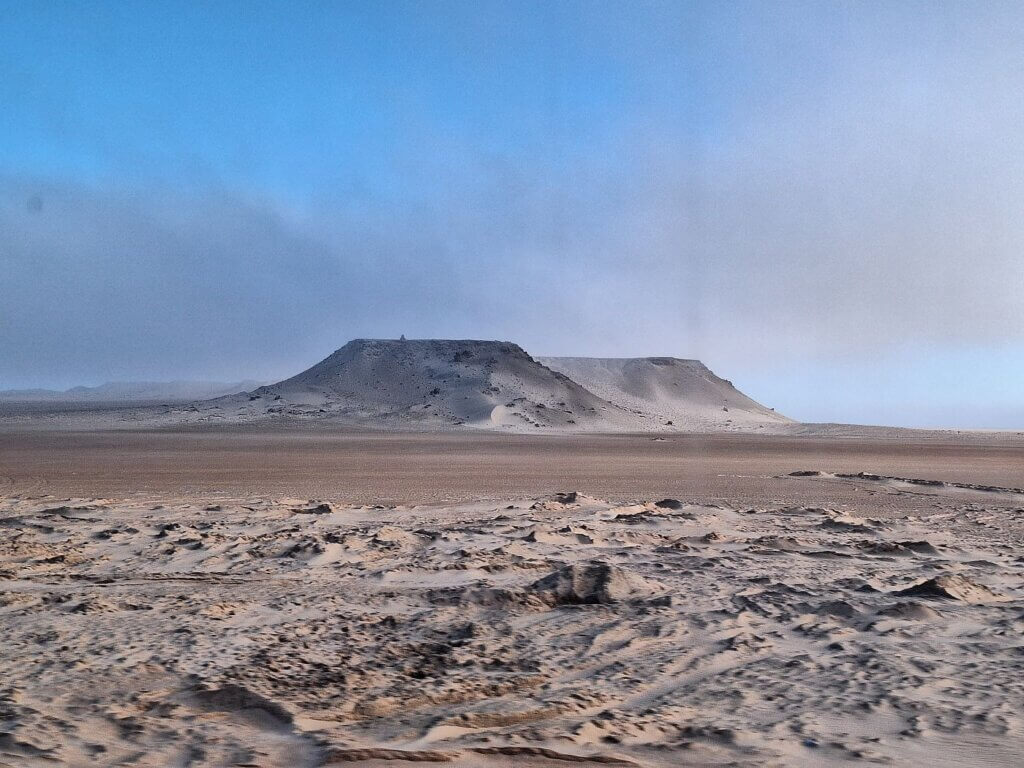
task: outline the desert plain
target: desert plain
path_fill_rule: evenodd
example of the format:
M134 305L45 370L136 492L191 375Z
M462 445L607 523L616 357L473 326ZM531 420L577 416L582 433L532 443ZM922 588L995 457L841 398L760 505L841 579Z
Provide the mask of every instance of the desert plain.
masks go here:
M1020 765L1024 748L1024 441L1016 434L925 433L914 437L723 434L532 435L473 432L400 433L306 426L36 431L21 423L0 432L0 765L287 766L443 764L457 766L625 766Z

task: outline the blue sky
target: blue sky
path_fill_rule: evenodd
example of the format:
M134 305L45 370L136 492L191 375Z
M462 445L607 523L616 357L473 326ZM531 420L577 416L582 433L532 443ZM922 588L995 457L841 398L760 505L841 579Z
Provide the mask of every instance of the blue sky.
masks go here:
M113 379L278 377L292 374L356 336L495 337L516 340L534 354L697 356L756 397L799 419L1024 429L1024 12L1017 3L868 2L856 3L348 2L0 2L0 387L69 386Z

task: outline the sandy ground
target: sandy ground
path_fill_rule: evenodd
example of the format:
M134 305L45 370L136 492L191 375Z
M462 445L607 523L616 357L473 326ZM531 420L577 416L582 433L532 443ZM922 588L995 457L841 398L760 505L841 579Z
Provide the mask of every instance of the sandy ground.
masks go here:
M534 437L471 434L415 435L235 432L0 433L0 714L0 765L297 766L441 763L463 766L641 765L645 766L1020 765L1024 753L1024 445L1005 437L973 442L699 436Z
M1013 435L913 441L736 435L535 436L480 433L409 433L240 429L136 432L0 432L0 493L122 497L136 494L207 499L223 495L238 497L247 495L321 497L351 503L431 504L535 496L576 489L621 502L656 496L675 496L701 502L826 504L855 499L844 486L811 488L784 475L802 469L883 474L1004 486L1024 487L1024 439Z

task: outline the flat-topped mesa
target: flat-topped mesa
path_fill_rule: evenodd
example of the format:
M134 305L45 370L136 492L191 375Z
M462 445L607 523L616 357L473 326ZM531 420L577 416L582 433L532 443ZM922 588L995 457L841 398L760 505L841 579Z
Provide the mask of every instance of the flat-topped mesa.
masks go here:
M787 425L789 420L743 395L729 382L714 375L701 361L662 357L616 359L600 358L534 358L513 342L485 340L407 339L354 339L302 373L224 403L237 419L289 418L310 419L388 429L444 429L458 426L517 431L607 432L756 430Z
M572 430L625 429L632 418L564 376L538 363L520 347L512 342L479 340L399 340L355 339L320 362L294 377L255 391L252 395L265 401L285 403L275 408L315 407L327 417L338 416L393 425L439 424L532 429L550 427Z
M403 366L422 364L444 367L445 363L462 368L477 368L497 365L501 360L533 361L525 351L514 343L501 341L425 339L421 340L354 339L311 368L274 386L294 384L331 387L342 386L341 392L354 375L358 375L358 369L372 367L373 361L390 362Z
M616 358L541 357L539 362L569 377L599 397L635 414L641 414L677 428L700 430L750 428L791 423L789 419L762 405L736 389L730 381L720 378L699 360L664 357Z

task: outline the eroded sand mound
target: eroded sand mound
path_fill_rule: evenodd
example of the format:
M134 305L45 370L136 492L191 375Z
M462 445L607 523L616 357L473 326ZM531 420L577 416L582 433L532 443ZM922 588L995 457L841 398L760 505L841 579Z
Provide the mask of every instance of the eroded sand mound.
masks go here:
M908 588L894 593L903 596L914 596L927 598L953 600L973 604L980 604L998 601L1001 597L987 587L976 583L967 577L959 574L947 574L925 580Z
M761 428L790 424L791 420L756 402L735 388L732 383L717 376L699 361L667 357L621 358L541 357L539 362L569 377L593 393L652 423L692 430L719 430Z
M566 566L553 573L534 582L529 590L551 604L564 605L608 604L623 601L648 598L656 594L657 590L648 581L625 570L599 561L590 561Z

